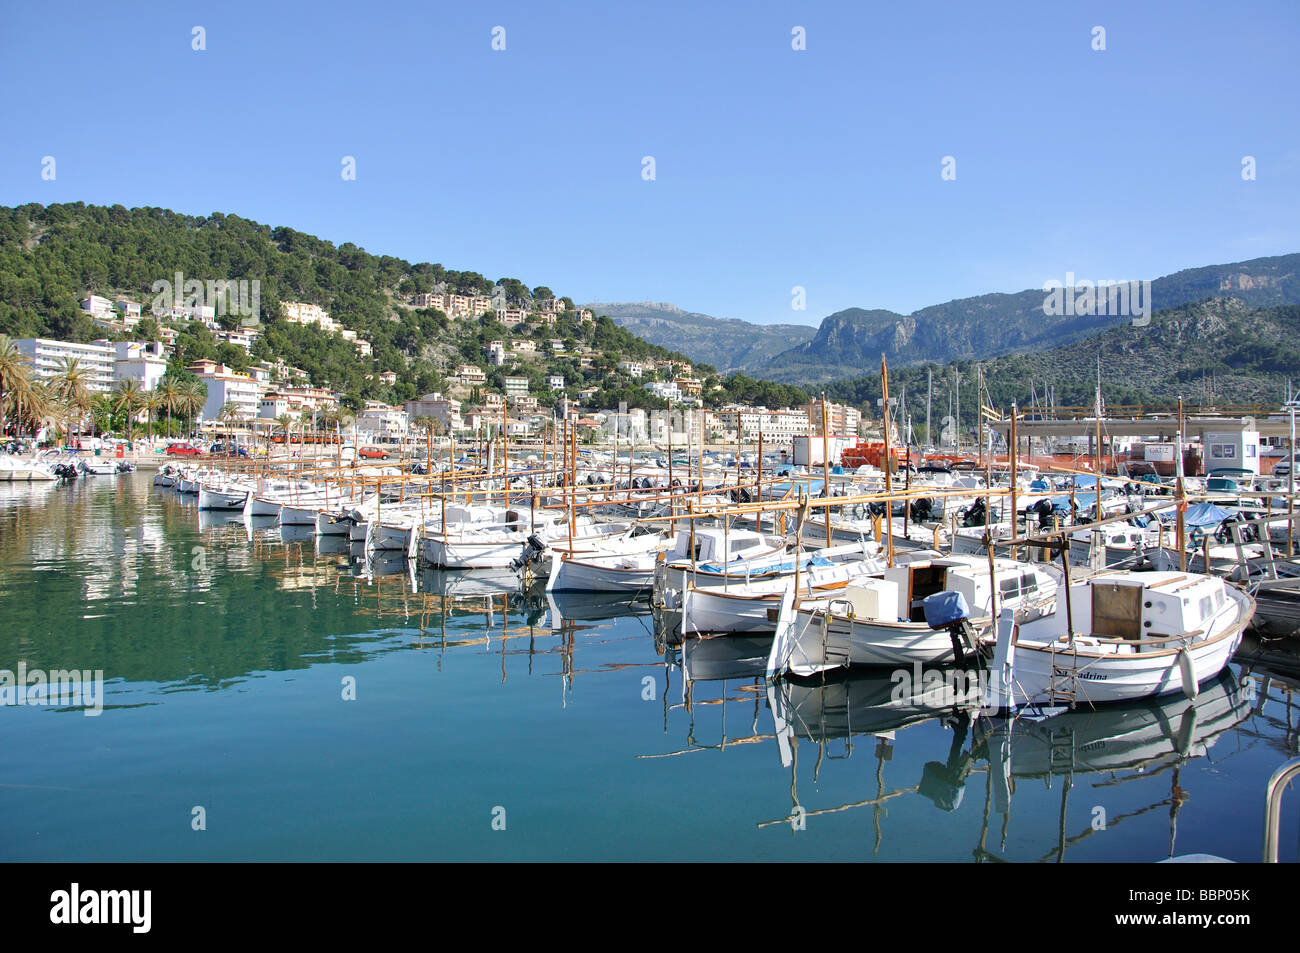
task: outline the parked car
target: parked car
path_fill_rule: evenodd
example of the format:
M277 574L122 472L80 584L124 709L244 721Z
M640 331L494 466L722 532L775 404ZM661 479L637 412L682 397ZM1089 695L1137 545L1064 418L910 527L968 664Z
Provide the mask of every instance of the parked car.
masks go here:
M201 448L185 444L172 444L167 447L165 452L169 455L194 456L203 455L204 451Z
M208 451L212 454L225 454L244 457L249 457L249 452L247 448L239 445L227 445L223 443L214 443Z
M1285 478L1289 476L1293 467L1300 462L1300 453L1292 454L1290 458L1285 458L1276 464L1271 471L1272 476Z
M375 447L365 447L361 448L358 455L367 459L382 459L386 460L390 458L390 454L388 450L380 447Z

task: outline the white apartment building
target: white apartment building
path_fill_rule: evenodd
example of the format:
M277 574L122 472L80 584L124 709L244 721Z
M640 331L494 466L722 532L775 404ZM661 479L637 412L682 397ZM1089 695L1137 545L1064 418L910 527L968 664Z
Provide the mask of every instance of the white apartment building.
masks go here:
M620 413L614 410L604 412L605 419L602 425L602 430L608 438L622 442L630 439L634 442L643 443L647 441L647 415L643 409L637 408L624 413Z
M293 414L293 407L289 399L282 394L273 391L265 394L259 401L258 418L274 420L284 414Z
M114 382L132 380L143 390L154 390L166 372L167 361L164 355L164 345L160 342L147 343L133 342L117 342L114 346L115 353L114 366Z
M67 360L75 358L89 373L88 387L93 392L108 392L113 389L115 380L114 367L116 356L115 348L106 342L102 343L82 344L35 338L14 339L14 345L30 366L35 377L42 380L48 380L60 376Z
M461 365L457 371L456 378L462 383L469 385L481 385L485 383L486 379L486 374L482 369L472 365Z
M676 402L681 400L682 396L676 384L672 382L664 382L654 381L646 384L645 388L655 396L663 399Z
M253 342L256 336L256 332L251 332L247 329L240 328L232 331L219 330L214 333L217 339L242 348L246 353L250 353Z
M356 429L362 434L367 435L362 438L374 442L382 438L386 440L398 441L407 434L409 427L409 416L405 410L375 401L367 401L364 409L356 419Z
M827 402L826 409L826 419L829 433L855 436L859 434L861 422L861 412L852 406ZM820 400L814 400L804 407L810 421L809 433L820 434L822 430L822 406Z
M550 375L547 380L550 390L555 391L563 390L565 386L565 378L561 375Z
M439 393L429 393L416 400L407 401L403 407L409 420L422 416L430 416L440 421L447 432L465 429L461 416L461 401L445 397Z
M210 328L219 328L220 326L215 319L215 306L196 305L180 305L165 309L154 315L161 320L180 320L189 321L196 320L200 321Z
M289 323L307 325L314 324L320 326L322 330L331 331L335 329L336 325L327 312L317 305L298 302L283 302L284 316L285 321Z
M764 407L728 407L711 415L718 426L729 433L737 435L742 441L756 441L761 431L765 443L780 444L791 444L795 437L807 435L810 431L807 413L803 410L770 410Z
M645 369L645 365L639 362L631 361L623 361L618 364L618 369L626 373L633 378L638 378L642 376Z
M78 302L82 311L95 317L104 318L111 318L115 316L112 300L92 294Z
M251 419L259 416L261 408L261 387L249 375L232 373L215 373L201 376L207 386L207 400L200 415L200 420L215 421L224 405L229 403L234 405L238 414L245 419Z

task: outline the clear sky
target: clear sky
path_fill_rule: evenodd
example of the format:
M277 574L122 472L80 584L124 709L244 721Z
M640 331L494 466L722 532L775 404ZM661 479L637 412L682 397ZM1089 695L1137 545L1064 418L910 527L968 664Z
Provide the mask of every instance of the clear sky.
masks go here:
M0 204L76 201L229 213L402 257L541 284L580 301L666 301L717 316L809 323L851 305L904 311L974 294L1039 287L1049 280L1151 278L1187 267L1300 251L1300 3L1295 2L742 3L495 2L491 3L281 2L31 3L0 0L0 53L5 79L0 118ZM343 156L355 156L356 180L341 178ZM1255 156L1256 180L1242 179L1242 157ZM792 309L793 287L806 288L806 311ZM54 182L40 177L44 156L56 158ZM793 28L804 27L807 49L792 50ZM955 158L955 180L940 177L944 156ZM1105 51L1094 51L1093 27L1105 27ZM193 27L204 27L206 50L194 51ZM505 51L492 49L496 26L505 28ZM642 178L645 156L655 158L655 179Z

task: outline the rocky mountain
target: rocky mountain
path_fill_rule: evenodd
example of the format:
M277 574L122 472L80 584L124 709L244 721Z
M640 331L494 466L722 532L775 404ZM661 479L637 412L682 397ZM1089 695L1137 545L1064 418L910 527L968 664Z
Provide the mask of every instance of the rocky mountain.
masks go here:
M1050 387L1056 406L1091 406L1099 364L1105 405L1176 401L1181 395L1189 404L1282 403L1287 384L1300 370L1300 306L1255 307L1235 296L1210 298L1156 313L1148 326L1118 325L1083 341L1075 341L1038 352L1007 355L980 363L990 401L1004 413L1013 402L1026 409L1042 401ZM965 423L974 425L974 363L956 362L941 366L890 367L890 396L905 392L914 421L923 416L931 371L936 419L947 411L949 393L960 373ZM879 372L829 384L828 397L874 408L881 391Z
M827 316L810 339L791 347L749 372L758 377L805 386L862 374L878 367L882 352L897 367L929 361L982 360L1010 353L1041 351L1088 338L1112 326L1132 324L1134 307L1126 314L1045 314L1046 293L1039 288L1012 294L989 294L931 306L907 315L878 310L849 309ZM1186 270L1151 281L1149 302L1138 296L1148 314L1209 298L1232 297L1247 306L1259 307L1300 303L1300 253Z
M685 353L695 361L710 364L723 373L738 371L751 373L763 367L777 355L795 345L810 341L817 330L811 326L786 324L762 325L736 319L724 319L687 311L668 303L641 302L637 303L588 303L580 306L607 316L645 341Z

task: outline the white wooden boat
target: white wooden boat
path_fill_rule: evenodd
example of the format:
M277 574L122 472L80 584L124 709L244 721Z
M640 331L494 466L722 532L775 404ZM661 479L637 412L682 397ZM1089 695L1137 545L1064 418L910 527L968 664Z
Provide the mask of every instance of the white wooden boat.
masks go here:
M198 494L198 508L202 511L225 510L243 510L250 492L249 488L231 484L214 486L201 486Z
M682 636L699 633L773 632L783 595L795 577L783 577L727 588L689 586L681 597L681 630ZM812 598L829 597L872 576L881 576L887 567L879 557L861 557L855 561L808 565L798 576L798 596Z
M794 575L796 557L787 553L785 537L760 534L756 531L713 527L698 527L692 532L679 532L672 550L667 554L660 590L684 591L688 585L725 587L736 584L754 582L766 578L779 578ZM801 556L801 561L806 563L809 557Z
M1096 575L1070 585L1068 609L1064 597L1048 612L1037 608L1019 614L1011 607L1001 612L986 707L1003 712L1025 706L1093 704L1130 701L1181 691L1194 699L1200 682L1219 675L1236 650L1256 609L1253 598L1219 578L1191 573L1161 572L1137 573L1119 571Z
M925 599L945 593L960 593L969 609L974 644L963 647L963 654L978 650L992 628L991 607L996 584L998 607L1054 602L1061 574L1050 565L995 559L992 575L987 557L950 556L937 559L918 560L886 570L882 577L853 584L831 598L785 598L778 621L768 668L769 677L785 674L805 676L837 668L856 666L900 666L945 664L956 660L954 634L947 628L934 629L926 620Z

